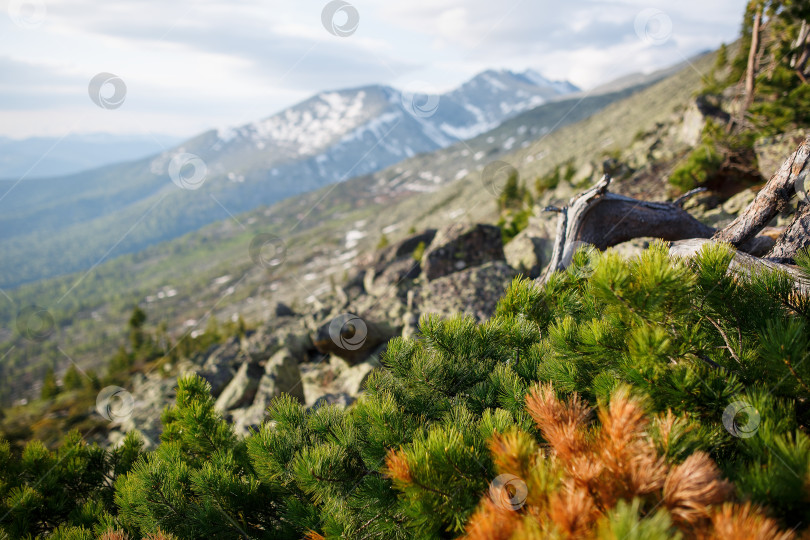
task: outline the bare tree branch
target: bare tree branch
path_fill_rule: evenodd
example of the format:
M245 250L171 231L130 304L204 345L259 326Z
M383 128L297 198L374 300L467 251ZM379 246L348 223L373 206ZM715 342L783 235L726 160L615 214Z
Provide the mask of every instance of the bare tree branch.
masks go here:
M803 189L802 183L810 169L810 136L808 136L795 152L785 161L777 172L760 191L752 202L733 222L713 236L714 240L729 243L738 248L747 241L754 237L781 209L785 207L796 192L797 184Z
M804 272L795 266L791 266L756 257L740 251L735 251L734 256L729 266L729 270L740 275L751 275L766 269L786 272L794 281L794 289L803 294L810 294L810 280ZM694 257L706 244L716 241L712 239L701 239L697 238L673 242L670 247L670 255L675 257L688 258Z

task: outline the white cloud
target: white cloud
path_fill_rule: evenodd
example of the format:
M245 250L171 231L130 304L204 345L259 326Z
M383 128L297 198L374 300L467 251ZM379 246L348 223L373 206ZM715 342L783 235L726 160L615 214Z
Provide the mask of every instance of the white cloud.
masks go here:
M538 69L550 78L567 79L586 88L633 71L648 71L681 61L685 57L736 37L745 0L683 0L679 2L587 0L567 3L547 0L408 0L353 0L361 19L356 33L343 39L325 31L319 18L326 0L271 3L261 0L115 0L47 0L47 16L38 28L18 28L8 16L0 16L0 135L20 136L66 132L73 126L87 126L88 130L124 133L150 131L189 135L213 125L242 123L265 116L321 90L376 83L403 85L422 79L443 90L452 87L486 68ZM87 83L97 72L113 72L127 81L128 93L124 106L114 111L100 111L87 97ZM639 12L650 7L662 9L672 20L672 38L659 47L646 44L635 34L634 19Z

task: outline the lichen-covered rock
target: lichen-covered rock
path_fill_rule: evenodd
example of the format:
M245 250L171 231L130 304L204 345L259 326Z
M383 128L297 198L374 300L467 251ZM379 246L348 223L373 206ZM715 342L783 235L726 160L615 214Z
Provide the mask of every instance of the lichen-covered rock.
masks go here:
M544 266L549 262L553 250L554 232L549 232L545 222L533 219L528 226L504 246L504 253L508 264L525 276L533 279L539 277Z
M772 175L778 171L786 156L791 155L805 138L807 130L800 129L795 131L764 138L757 140L754 147L757 157L757 162L760 173L765 180L769 179Z
M323 406L336 405L343 408L347 407L355 402L357 399L356 397L345 393L329 393L321 396L308 406L313 409L316 409Z
M302 365L302 377L307 407L315 407L325 403L333 403L350 404L363 392L367 381L372 372L381 367L380 356L385 349L384 345L377 348L365 361L353 366L337 356L331 356L323 361Z
M505 260L500 228L492 225L458 223L446 227L438 231L431 245L425 252L423 257L422 266L426 279L430 281L470 268L492 261Z
M382 249L377 252L371 265L372 269L374 270L375 276L381 274L392 262L406 258L410 258L421 242L427 247L432 243L437 233L436 229L428 229L420 233L415 234Z
M393 262L378 275L375 276L373 268L369 270L366 276L365 287L369 294L376 296L381 296L390 290L394 290L402 283L408 280L412 280L418 277L421 271L421 267L420 262L410 258L398 260Z
M288 394L302 403L305 403L304 393L298 361L290 351L285 348L275 353L265 364L264 372L259 380L252 402L249 406L231 411L231 418L236 432L245 435L250 428L258 428L263 420L267 408L272 400L284 393Z
M254 406L259 400L266 408L271 399L285 393L297 399L303 403L305 398L301 384L301 374L297 358L286 348L279 351L271 358L267 362L253 402Z
M424 232L407 237L401 241L380 250L376 253L364 276L363 285L366 292L375 296L382 295L389 289L405 280L414 279L419 276L421 269L420 261L414 259L414 254L419 245L423 244L425 248L431 244L436 234L436 229L429 229Z
M309 351L314 348L308 333L302 325L289 325L278 329L264 328L242 341L242 350L254 361L263 362L271 357L280 349L285 348L300 361L304 361Z
M630 240L609 248L625 258L631 258L636 257L649 247L650 243L654 241L654 238L645 238L643 237Z
M218 411L225 411L246 406L252 403L259 385L259 381L264 370L259 363L250 361L245 361L239 368L233 378L216 400L215 407Z
M237 338L233 338L221 345L212 346L206 354L202 367L196 372L211 385L211 394L216 398L223 391L233 378L243 358L240 342Z
M731 215L737 215L749 205L755 198L759 190L757 189L746 189L729 198L725 203L722 204L723 211Z
M421 313L434 313L447 318L457 313L462 313L474 316L479 322L485 320L493 315L498 302L517 274L515 270L502 261L495 261L484 265L457 272L430 282L416 295L420 298L414 301Z

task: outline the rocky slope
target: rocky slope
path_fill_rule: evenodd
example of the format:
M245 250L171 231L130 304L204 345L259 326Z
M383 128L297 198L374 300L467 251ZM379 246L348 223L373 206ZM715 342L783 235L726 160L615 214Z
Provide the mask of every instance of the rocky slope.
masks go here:
M706 119L691 97L701 81L687 72L679 74L679 87L671 80L607 109L595 117L530 144L502 161L512 163L523 178L574 158L576 173L572 183L563 182L542 196L528 227L504 247L497 227L475 223L495 221L494 198L500 188L499 180L471 173L426 193L396 200L380 181L373 177L354 181L365 187L353 211L328 214L327 226L312 226L306 235L315 235L321 248L332 237L334 249L300 261L291 249L280 268L268 269L272 280L268 293L255 295L242 309L230 307L222 312L247 314L251 303L264 315L260 330L239 341L233 341L167 373L154 374L135 383L133 393L164 396L153 402L145 401L120 428L140 428L156 436L157 423L149 420L171 397L171 393L149 392L150 385L162 387L183 371L196 371L211 381L221 409L242 433L261 422L267 402L280 392L287 392L312 408L324 403L350 404L356 398L370 372L380 367L379 359L386 340L397 335L411 335L417 330L420 316L451 316L461 312L482 321L492 314L498 299L517 274L537 276L549 259L556 215L539 211L546 204L563 202L610 167L619 178L617 190L652 199L667 199L666 171L692 146ZM721 226L749 202L755 191L744 190L724 203L711 193L690 202L690 211L712 226ZM762 165L767 167L786 141L761 142ZM401 239L380 250L370 249L374 229ZM625 255L633 255L646 245L643 238L615 248ZM401 230L410 225L438 227L402 237ZM641 108L652 113L628 122L627 111ZM303 268L306 273L292 277L286 272ZM302 209L318 198L298 202ZM264 298L264 307L255 306L258 298ZM346 225L334 227L340 217ZM311 290L306 283L322 284ZM293 310L281 301L295 303ZM295 251L309 251L297 244ZM112 441L121 437L113 430ZM548 156L545 166L536 166ZM358 194L356 185L348 193Z
M81 298L70 324L58 329L51 338L82 365L97 365L107 359L73 349L70 344L90 342L97 324L124 326L131 304L112 303L103 296L94 296L94 283L119 282L118 298L137 297L152 324L166 324L173 336L199 334L210 317L231 321L240 316L263 329L255 338L262 347L282 328L276 307L279 302L290 306L296 315L282 322L298 327L298 333L310 333L338 307L405 332L412 331L419 313L464 311L483 318L516 271L530 272L542 263L555 216L538 212L544 204L563 202L581 188L565 182L542 196L531 228L533 237L515 239L505 247L506 264L500 256L482 265L471 265L435 280L405 278L406 290L384 292L386 282L412 273L404 256L369 280L357 273L371 264L373 249L383 234L396 243L413 232L460 223L493 223L498 220L494 201L504 178L485 174L486 166L501 161L516 168L523 182L532 183L535 178L572 159L577 172L574 183L584 185L598 175L603 160L620 148L634 148L631 155L674 156L688 148L693 132L685 133L684 114L702 81L691 66L661 82L637 92L576 124L552 131L553 126L588 110L589 98L571 102L543 132L540 111L550 105L525 113L494 131L428 156L418 156L378 173L357 178L212 225L197 234L100 266L81 280L82 275L32 286L29 299L45 306L74 286L65 303ZM472 293L484 277L491 282L492 298L479 304L461 305L480 296ZM660 173L655 197L664 199L666 188ZM276 253L273 257L256 257L256 240L260 248ZM712 58L696 60L697 69L706 69ZM179 366L169 372L151 376L172 378ZM201 367L208 359L200 357L193 363ZM639 164L639 175L651 173Z
M276 304L273 314L260 329L231 340L177 366L164 365L160 371L135 375L131 384L132 406L116 419L109 434L110 443L119 442L127 431L137 429L145 434L147 441L156 441L160 431L160 410L172 401L174 378L188 372L197 372L210 382L217 406L242 434L260 425L270 400L284 392L313 408L326 404L349 405L357 398L371 372L381 367L380 356L389 340L397 336L414 334L421 315L446 316L464 312L482 322L493 314L498 300L518 272L506 262L499 228L490 225L454 224L438 230L428 230L408 237L375 253L355 266L347 283L322 301L319 309L310 308L300 313L283 304Z

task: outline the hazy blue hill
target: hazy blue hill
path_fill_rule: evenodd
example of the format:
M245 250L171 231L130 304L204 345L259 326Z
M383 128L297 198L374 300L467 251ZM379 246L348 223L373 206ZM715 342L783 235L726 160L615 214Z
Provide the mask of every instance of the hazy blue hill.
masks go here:
M119 162L133 160L157 153L178 143L181 138L164 135L117 135L101 133L97 134L70 134L65 137L34 137L23 139L13 139L0 136L0 178L12 178L16 180L24 175L28 177L62 176Z

